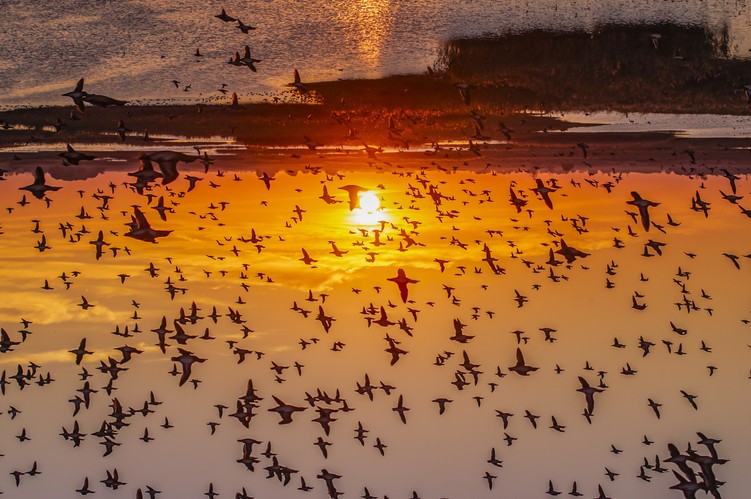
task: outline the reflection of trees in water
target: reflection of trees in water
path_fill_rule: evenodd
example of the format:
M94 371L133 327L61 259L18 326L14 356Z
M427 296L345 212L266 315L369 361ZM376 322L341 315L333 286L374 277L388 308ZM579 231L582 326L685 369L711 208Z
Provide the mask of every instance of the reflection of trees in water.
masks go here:
M579 32L562 33L539 31L488 38L451 40L445 44L435 65L445 70L452 78L465 80L475 85L503 87L518 95L540 103L563 104L575 101L594 101L619 104L650 101L656 104L664 103L694 105L693 99L711 99L707 104L743 102L739 90L751 80L751 61L730 58L734 41L727 26L715 31L710 31L700 27L683 27L671 25L655 25L634 27L603 27L591 33Z
M715 33L710 33L715 50L717 56L725 58L730 58L730 49L732 41L730 36L729 29L726 24L719 32Z

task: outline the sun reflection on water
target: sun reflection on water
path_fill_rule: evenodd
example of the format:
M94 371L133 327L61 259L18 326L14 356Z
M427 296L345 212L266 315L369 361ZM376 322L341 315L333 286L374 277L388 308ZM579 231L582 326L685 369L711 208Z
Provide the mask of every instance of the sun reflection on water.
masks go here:
M347 2L343 15L354 24L360 58L370 66L376 66L380 63L382 50L392 31L395 13L390 0L361 0L354 2Z

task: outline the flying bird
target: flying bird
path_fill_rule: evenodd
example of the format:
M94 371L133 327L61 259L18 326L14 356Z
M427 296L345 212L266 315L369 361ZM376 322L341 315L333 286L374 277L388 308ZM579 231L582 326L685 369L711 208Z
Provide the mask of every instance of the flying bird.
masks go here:
M408 278L404 270L399 268L397 272L397 276L392 278L386 279L393 282L397 285L400 292L400 296L403 302L403 303L407 303L408 293L407 284L414 284L420 282L413 279Z
M649 231L650 227L650 218L648 208L653 207L659 206L660 203L653 202L642 198L636 191L632 191L631 194L633 199L628 201L626 203L635 206L638 208L640 218L643 226L646 231Z

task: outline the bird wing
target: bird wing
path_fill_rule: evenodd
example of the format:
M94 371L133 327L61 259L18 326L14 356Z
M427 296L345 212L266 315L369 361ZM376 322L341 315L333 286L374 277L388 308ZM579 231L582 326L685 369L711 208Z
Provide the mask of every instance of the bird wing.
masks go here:
M179 174L177 170L177 159L171 160L162 160L158 162L159 168L163 174L162 183L164 185L172 182L177 179Z
M140 210L137 206L134 210L134 214L136 218L138 229L150 229L151 227L144 214Z

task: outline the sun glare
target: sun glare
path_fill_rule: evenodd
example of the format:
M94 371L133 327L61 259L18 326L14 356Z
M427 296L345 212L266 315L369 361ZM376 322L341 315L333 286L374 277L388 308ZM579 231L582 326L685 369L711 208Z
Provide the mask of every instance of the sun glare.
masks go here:
M359 205L362 210L366 212L372 213L376 211L380 208L380 200L377 195L371 192L362 192L359 196Z
M351 221L358 225L375 225L380 224L382 220L388 220L387 216L380 207L381 202L380 199L374 192L365 191L358 194L359 200L358 207L351 212Z

